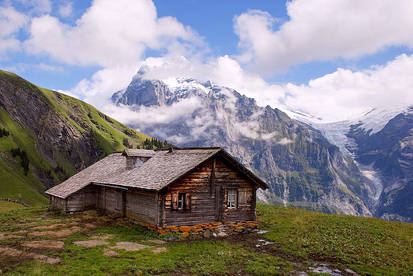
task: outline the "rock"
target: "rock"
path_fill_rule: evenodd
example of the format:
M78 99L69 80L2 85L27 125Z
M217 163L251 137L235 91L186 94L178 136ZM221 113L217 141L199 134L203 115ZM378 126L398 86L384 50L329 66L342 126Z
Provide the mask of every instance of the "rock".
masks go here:
M6 247L0 247L0 254L2 255L14 257L25 258L29 258L34 260L38 260L45 263L50 264L56 264L60 262L60 258L55 257L51 257L44 255L35 253L27 252L20 250L12 248Z
M165 242L167 241L159 240L146 240L147 242L154 243L160 245L167 243Z
M212 234L213 233L209 230L206 230L205 232L204 230L203 237L209 239L207 238L211 238Z
M131 242L119 242L115 244L117 245L111 247L111 249L123 249L127 251L138 251L146 248L150 248L152 246L149 246L137 243Z
M155 253L159 253L166 252L167 250L167 248L163 247L156 247L152 249L151 248L151 252Z
M345 271L345 272L349 274L353 275L357 276L355 275L360 275L358 274L352 270L348 268L347 268L343 270Z
M88 240L84 241L75 241L72 243L79 246L83 246L88 248L100 246L109 244L108 242L101 240Z
M113 250L109 249L106 248L105 250L104 248L103 255L107 256L116 257L114 256L119 256L119 253Z
M25 247L33 248L48 249L62 249L64 245L64 242L62 241L48 240L43 240L39 241L32 241L26 242L22 244Z

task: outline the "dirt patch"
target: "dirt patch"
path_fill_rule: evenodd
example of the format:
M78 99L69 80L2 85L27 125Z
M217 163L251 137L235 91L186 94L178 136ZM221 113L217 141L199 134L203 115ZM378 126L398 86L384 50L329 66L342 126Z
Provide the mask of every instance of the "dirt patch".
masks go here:
M27 258L35 260L38 260L45 263L52 264L56 264L60 262L60 258L54 257L50 257L45 255L28 252L22 251L17 249L6 247L0 247L0 254L6 256L22 258Z
M148 242L160 245L168 243L166 241L158 240L146 240L146 242Z
M138 243L130 242L119 242L114 246L110 248L113 249L123 249L127 251L138 251L146 248L150 248L152 246L143 245Z
M85 241L75 241L72 243L79 246L83 246L89 248L98 246L107 245L108 243L108 242L101 240L87 240Z
M22 245L25 247L33 248L38 249L62 249L64 245L64 242L60 241L50 240L43 240L39 241L32 241L23 243Z
M64 226L66 225L64 224L54 224L50 225L46 225L38 226L31 228L34 230L51 230L63 227Z
M9 234L0 233L0 240L10 239L14 239L23 238L25 237L19 235Z
M73 226L72 228L68 229L64 229L56 231L37 231L29 233L30 236L38 237L43 236L48 236L56 238L64 238L69 236L73 234L81 231L81 228L77 226Z
M103 254L103 255L108 256L115 257L119 256L119 253L113 250L109 249L104 249Z
M111 239L115 236L112 234L106 234L104 235L97 235L91 236L91 239L100 240L106 240Z
M166 252L167 250L167 248L163 247L156 247L150 250L154 253L159 253Z
M95 224L91 223L86 223L82 225L84 227L90 230L93 230L99 227Z
M78 226L78 223L76 222L71 222L69 223L59 223L48 225L44 225L33 227L32 230L52 230L61 228L65 228L73 226Z

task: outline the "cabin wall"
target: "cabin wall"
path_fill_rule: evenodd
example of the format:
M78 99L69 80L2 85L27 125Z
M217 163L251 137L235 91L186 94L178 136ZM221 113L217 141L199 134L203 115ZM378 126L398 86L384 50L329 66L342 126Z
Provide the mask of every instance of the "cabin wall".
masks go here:
M50 204L49 209L52 210L57 210L64 211L65 203L65 199L59 198L60 197L50 196Z
M137 222L145 224L146 223L154 225L158 225L158 205L157 194L154 192L148 192L140 191L135 189L127 190L126 197L126 217L130 218Z
M92 208L96 208L97 202L97 193L98 189L96 186L90 185L86 187L75 193L71 195L66 199L67 203L66 210L68 212L73 212L80 211Z
M212 162L208 162L208 163L181 178L178 182L168 187L168 189L163 196L163 212L160 212L163 226L171 226L192 225L213 222L217 221L216 220L215 192L210 193L210 183L209 181L211 173ZM174 210L173 205L173 197L179 193L189 193L191 197L191 210Z
M189 173L168 188L166 192L162 195L163 201L160 214L162 226L176 226L191 225L215 222L219 221L223 222L252 221L256 219L255 211L256 197L256 189L254 185L239 172L223 160L216 158L205 163L200 167ZM177 210L174 207L174 201L179 193L185 193L190 194L191 205L189 210ZM237 204L235 208L227 208L228 189L235 189L237 194ZM212 171L214 171L214 177L212 177Z
M235 170L228 164L222 160L218 159L217 158L215 170L216 185L222 187L221 199L222 219L224 222L231 221L251 221L256 219L255 211L256 201L256 189L254 185L239 172ZM228 192L229 189L236 189L236 208L227 208Z
M97 207L102 210L112 215L122 215L122 207L123 209L122 202L122 190L109 187L104 187L100 186L98 187L97 200Z

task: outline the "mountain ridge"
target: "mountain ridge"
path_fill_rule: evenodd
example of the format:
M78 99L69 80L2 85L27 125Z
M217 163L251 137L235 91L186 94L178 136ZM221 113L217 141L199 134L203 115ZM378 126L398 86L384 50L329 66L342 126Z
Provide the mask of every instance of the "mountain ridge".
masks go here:
M230 88L219 86L210 82L201 82L191 79L176 79L173 86L161 80L147 80L143 77L144 73L138 72L126 89L116 92L112 97L112 101L118 105L129 108L137 113L137 118L146 113L145 121L139 119L129 125L153 136L171 141L178 146L206 146L217 145L225 148L246 165L265 178L270 185L270 193L261 194L261 198L269 202L302 207L330 212L337 212L361 215L371 215L368 206L372 204L369 199L370 187L365 187L362 181L363 177L352 162L341 154L338 148L327 141L319 131L308 125L292 119L285 113L278 109L258 106L254 99L245 96ZM148 111L154 114L166 114L164 121L152 121Z

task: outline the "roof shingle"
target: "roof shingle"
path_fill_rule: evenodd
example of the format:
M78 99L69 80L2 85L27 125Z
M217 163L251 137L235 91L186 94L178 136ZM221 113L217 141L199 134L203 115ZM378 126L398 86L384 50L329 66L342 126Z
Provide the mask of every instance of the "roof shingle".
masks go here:
M262 188L267 188L267 184L238 162L221 148L193 148L191 149L176 149L169 151L148 151L136 150L112 154L78 173L62 183L46 191L47 194L59 197L64 198L92 183L113 185L117 186L130 187L148 190L159 191L170 184L202 163L218 153L222 153L221 155L232 163L234 163L236 168L241 171L249 178ZM143 157L142 154L146 154L152 156L149 160L143 163L142 166L128 170L126 168L126 156L139 156Z

